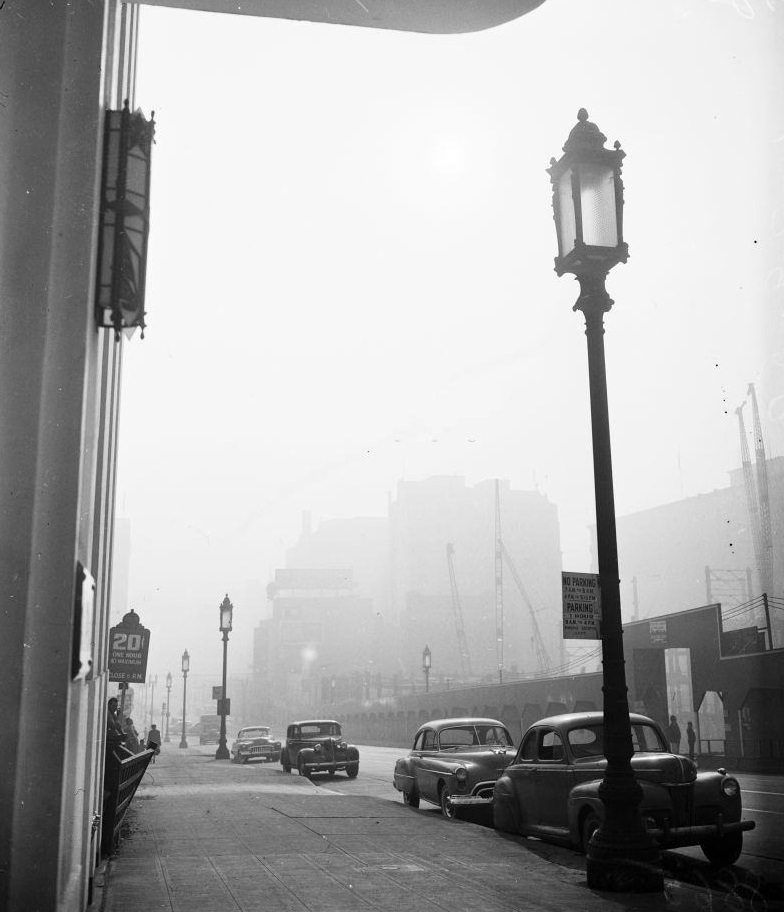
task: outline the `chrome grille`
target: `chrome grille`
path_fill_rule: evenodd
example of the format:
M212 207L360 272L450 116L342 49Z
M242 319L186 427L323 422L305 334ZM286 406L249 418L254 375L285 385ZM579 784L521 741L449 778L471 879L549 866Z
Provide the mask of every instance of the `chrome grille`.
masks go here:
M681 827L694 825L694 789L692 783L680 785L673 785L669 786L669 790L672 806L672 816L671 825Z

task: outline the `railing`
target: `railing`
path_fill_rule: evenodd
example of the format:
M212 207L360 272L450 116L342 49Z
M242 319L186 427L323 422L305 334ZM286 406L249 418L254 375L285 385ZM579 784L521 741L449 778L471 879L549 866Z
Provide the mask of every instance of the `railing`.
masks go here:
M154 754L154 750L147 750L122 758L112 750L107 750L104 778L103 814L101 840L101 853L108 856L116 852L120 839L120 831L123 819L138 786Z

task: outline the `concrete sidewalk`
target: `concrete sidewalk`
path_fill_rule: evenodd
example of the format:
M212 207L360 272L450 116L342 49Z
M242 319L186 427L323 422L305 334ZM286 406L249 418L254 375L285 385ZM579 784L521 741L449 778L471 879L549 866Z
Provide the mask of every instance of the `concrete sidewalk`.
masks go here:
M214 746L181 750L166 744L155 765L150 766L127 814L119 852L103 866L96 881L96 895L91 910L110 912L161 910L168 912L402 912L483 912L633 910L656 912L739 909L737 898L668 882L664 895L601 894L587 889L584 873L557 865L526 849L525 841L465 822L449 822L434 813L412 811L401 803L374 798L346 796L297 776L284 774L278 765L238 766L214 759Z

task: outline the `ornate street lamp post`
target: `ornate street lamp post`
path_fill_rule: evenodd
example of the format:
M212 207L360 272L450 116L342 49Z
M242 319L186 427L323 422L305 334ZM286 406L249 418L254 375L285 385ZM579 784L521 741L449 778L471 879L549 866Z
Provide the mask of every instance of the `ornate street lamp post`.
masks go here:
M166 702L166 719L165 736L164 741L168 743L170 740L169 732L170 712L170 693L172 685L172 676L170 672L166 676L167 697Z
M150 729L154 721L154 703L155 687L157 683L157 674L150 677L151 689L149 716L150 723L148 727Z
M609 269L629 257L622 230L623 190L621 167L624 154L617 141L612 150L604 148L605 137L580 108L577 123L570 133L559 161L551 160L550 173L559 254L555 259L555 272L574 274L580 283L580 294L573 309L583 311L586 326L591 412L600 593L603 670L604 743L607 767L598 792L605 807L604 821L588 843L587 854L588 886L593 889L642 892L663 890L663 877L655 844L645 829L638 811L643 792L630 767L633 750L624 663L614 500L603 334L603 317L613 304L604 285Z
M179 746L181 748L188 748L188 744L186 738L186 704L187 682L187 676L189 669L189 654L186 648L182 656L181 668L183 676L183 700L182 723L182 729L181 740Z
M432 656L431 651L426 644L422 654L422 666L425 677L426 692L429 692L429 677L432 661Z
M226 718L228 707L228 703L226 695L227 687L227 651L228 635L232 628L233 606L227 594L219 608L220 622L220 629L223 639L223 668L221 700L219 706L219 713L221 717L221 722L219 744L215 755L215 759L230 759L230 753L227 747L226 730Z

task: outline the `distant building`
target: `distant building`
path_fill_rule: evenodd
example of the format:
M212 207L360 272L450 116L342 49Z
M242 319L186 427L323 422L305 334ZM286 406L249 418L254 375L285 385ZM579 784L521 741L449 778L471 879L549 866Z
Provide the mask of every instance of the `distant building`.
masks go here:
M451 545L457 595L470 662L472 678L498 680L500 660L503 674L526 674L540 671L543 653L551 667L559 666L561 653L560 533L557 510L539 491L514 491L507 480L498 484L501 538L525 591L525 597L516 584L508 560L502 563L503 597L502 624L496 613L496 483L488 480L469 488L462 477L441 476L419 481L401 481L390 510L392 613L398 619L404 648L400 658L403 672L421 680L422 651L427 644L432 652L431 680L463 680L465 664L459 647L457 619L450 581L447 545ZM498 647L497 627L502 627L502 652Z
M372 686L375 669L373 661L374 621L372 600L355 595L352 570L328 568L277 569L274 581L268 586L268 595L273 604L272 618L263 622L257 630L254 664L255 672L254 693L272 721L280 723L290 711L306 711L309 706L348 698L359 699Z
M739 469L731 473L728 487L618 518L617 523L623 614L628 621L685 609L694 604L721 603L726 607L739 606L762 594L762 576L756 552L743 472ZM770 595L784 597L784 563L780 557L784 549L784 457L767 459L768 492L771 527ZM595 556L595 532L593 538Z

